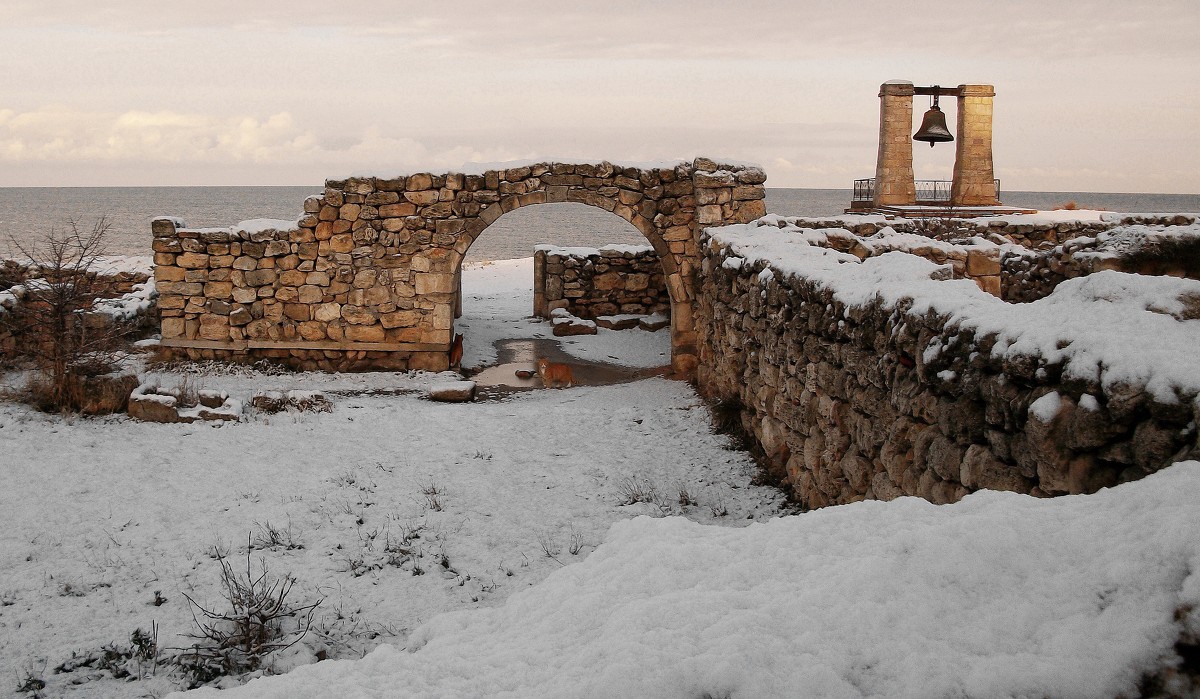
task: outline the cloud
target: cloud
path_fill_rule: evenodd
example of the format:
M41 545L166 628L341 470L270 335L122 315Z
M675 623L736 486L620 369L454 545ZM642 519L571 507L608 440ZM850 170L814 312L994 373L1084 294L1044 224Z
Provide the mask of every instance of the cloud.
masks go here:
M52 3L10 0L0 9L0 27L88 27L115 33L158 35L218 30L260 35L284 33L342 35L396 41L418 48L505 59L536 56L545 59L626 58L644 60L758 59L767 56L802 57L827 50L848 57L870 53L943 55L950 51L963 54L1022 55L1052 62L1071 57L1139 54L1164 56L1197 55L1193 37L1200 24L1193 0L1168 0L1140 4L1133 13L1127 1L1063 0L1051 3L1040 0L973 0L916 10L912 5L884 0L862 0L852 3L801 3L790 0L658 0L610 0L604 3L522 2L498 8L492 1L468 0L452 4L391 3L352 7L318 0L263 1L209 0L203 3L166 3L156 0L114 0L101 7L83 0L58 0Z
M178 165L180 175L177 182L186 182L189 169L260 164L278 173L286 167L300 170L290 179L312 181L356 171L410 172L420 169L454 169L466 162L511 160L530 156L527 152L503 145L485 149L450 142L432 146L407 136L389 135L372 126L356 135L323 142L316 133L298 124L291 114L283 112L263 117L248 115L226 117L171 111L130 111L119 113L96 113L58 106L23 112L7 109L0 110L0 162L44 168L50 166L92 171L119 171L140 165ZM11 181L0 184L24 184L28 182Z

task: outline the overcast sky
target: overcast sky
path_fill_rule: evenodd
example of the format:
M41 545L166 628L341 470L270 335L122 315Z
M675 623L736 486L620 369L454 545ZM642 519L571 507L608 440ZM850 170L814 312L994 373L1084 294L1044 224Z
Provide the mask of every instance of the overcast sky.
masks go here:
M455 169L466 162L543 158L650 160L705 155L761 162L775 187L849 188L852 179L874 175L880 83L893 78L933 85L995 84L995 169L1006 190L1200 193L1200 1L1168 0L1147 3L1004 0L945 2L631 1L575 2L330 2L326 0L219 0L179 3L160 0L4 0L0 5L0 185L312 184L353 172ZM954 148L915 145L917 177L949 179ZM928 103L917 97L916 119Z

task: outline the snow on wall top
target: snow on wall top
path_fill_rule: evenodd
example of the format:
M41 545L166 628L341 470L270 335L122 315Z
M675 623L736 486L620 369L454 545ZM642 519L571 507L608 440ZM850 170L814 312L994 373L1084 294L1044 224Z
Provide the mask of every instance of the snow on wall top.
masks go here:
M181 218L166 216L162 216L153 219L157 221L163 220L172 222L177 230L199 233L227 233L233 235L242 234L246 235L259 234L270 231L285 232L299 230L298 218L294 220L288 219L274 219L262 218L245 220L231 226L223 227L188 228Z
M1073 254L1078 258L1092 257L1101 258L1127 256L1149 247L1166 242L1193 243L1200 241L1200 223L1187 226L1154 227L1143 225L1129 225L1101 232L1095 236L1094 240L1097 244L1095 249L1079 251ZM1079 242L1091 242L1090 237Z
M597 256L604 252L639 254L647 253L653 251L652 247L648 245L620 244L610 244L597 248L578 246L559 246L545 243L535 245L534 250L551 254L575 257L586 257Z
M1121 383L1145 387L1157 400L1169 403L1177 400L1176 390L1191 395L1200 393L1200 325L1200 281L1106 271L1065 281L1045 298L1026 304L1009 304L984 292L970 280L934 280L945 276L945 268L924 259L896 251L859 261L858 257L810 244L812 231L754 223L707 230L713 240L726 248L726 254L743 258L749 263L763 262L782 275L805 278L832 290L837 300L849 306L864 306L877 298L892 308L911 301L911 314L935 313L947 318L947 325L973 329L977 335L995 335L997 340L991 352L996 357L1041 356L1049 363L1062 364L1064 375L1098 383L1108 388Z
M467 162L456 168L448 168L441 172L468 175L483 175L489 171L503 170L537 165L556 164L594 164L607 163L620 168L634 168L644 170L670 170L681 165L691 165L694 161L690 159L673 159L644 161L601 158L551 158L525 159L491 162ZM396 179L425 171L412 171L379 169L352 172L349 178L367 178ZM762 167L756 163L731 159L716 158L712 160L722 165L743 168Z

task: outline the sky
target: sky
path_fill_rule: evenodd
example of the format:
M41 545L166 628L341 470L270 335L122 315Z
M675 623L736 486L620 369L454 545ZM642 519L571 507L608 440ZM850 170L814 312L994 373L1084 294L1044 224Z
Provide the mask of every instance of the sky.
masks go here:
M0 186L309 185L350 174L454 170L466 163L523 159L654 160L707 156L762 163L773 187L849 188L853 179L874 175L880 83L897 78L924 85L995 84L994 165L1004 190L1200 193L1200 1L1170 0L1134 4L1107 0L967 0L953 3L651 0L588 2L373 2L349 4L310 0L213 0L185 4L153 0L4 0L0 7ZM917 178L950 179L954 148L914 144ZM928 104L919 96L914 103L915 124ZM954 127L954 101L941 103Z

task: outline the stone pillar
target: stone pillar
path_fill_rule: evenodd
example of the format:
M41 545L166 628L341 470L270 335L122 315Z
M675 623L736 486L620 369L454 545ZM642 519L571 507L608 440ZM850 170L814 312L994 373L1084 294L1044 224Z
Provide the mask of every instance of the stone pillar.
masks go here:
M993 85L960 85L958 89L957 144L951 198L951 206L993 206L999 204L994 184L992 149L992 121L994 89Z
M891 81L882 85L879 94L881 100L877 166L873 201L874 205L910 205L916 202L915 182L912 161L912 110L914 87L911 82Z

